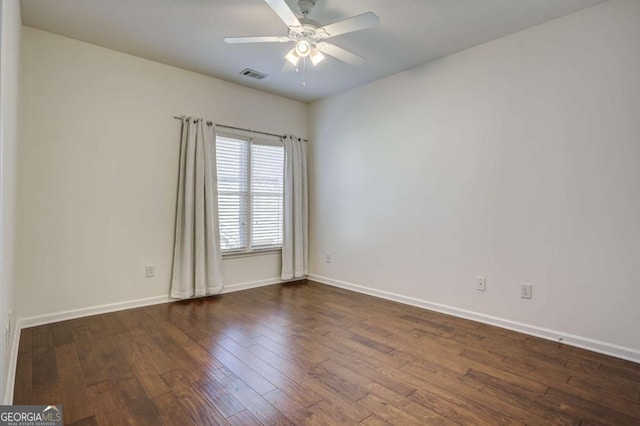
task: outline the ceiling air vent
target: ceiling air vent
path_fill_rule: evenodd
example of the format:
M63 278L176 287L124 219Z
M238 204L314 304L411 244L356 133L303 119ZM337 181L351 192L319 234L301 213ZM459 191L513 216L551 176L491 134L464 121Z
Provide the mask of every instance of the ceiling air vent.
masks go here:
M247 68L240 72L241 75L256 79L261 80L268 76L269 75Z

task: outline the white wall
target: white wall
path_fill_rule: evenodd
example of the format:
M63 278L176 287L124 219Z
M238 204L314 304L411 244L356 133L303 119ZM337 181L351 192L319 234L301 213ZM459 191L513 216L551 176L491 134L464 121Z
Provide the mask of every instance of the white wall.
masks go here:
M311 271L320 278L349 283L500 318L640 350L640 280L640 1L615 0L315 103L310 109L312 149ZM520 282L533 283L533 300L519 299ZM475 276L487 276L487 292L475 291ZM324 254L332 253L332 263L325 263Z
M171 266L178 163L180 122L171 117L183 114L205 117L218 123L276 133L293 133L306 136L306 108L304 104L37 30L24 27L23 31L21 105L21 142L19 154L18 235L18 299L21 316L26 317L168 294ZM224 260L224 274L229 285L279 277L279 255L266 255L250 258ZM156 264L156 278L145 279L145 264Z
M15 242L16 153L18 141L18 96L21 14L19 0L3 0L0 7L0 149L0 324L1 328L0 351L0 401L5 401L5 393L7 389L7 375L10 363L9 354L5 344L5 328L7 324L9 311L12 310L12 329L15 325L16 312L15 299L15 278L14 274Z

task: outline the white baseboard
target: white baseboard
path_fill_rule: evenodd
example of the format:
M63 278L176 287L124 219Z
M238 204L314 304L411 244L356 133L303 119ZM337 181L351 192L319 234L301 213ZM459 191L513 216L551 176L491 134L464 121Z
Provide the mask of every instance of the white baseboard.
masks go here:
M274 278L266 279L255 281L243 283L234 284L226 285L221 293L224 294L244 290L283 283L279 276Z
M166 295L161 295L147 298L132 300L63 311L49 314L22 318L16 321L14 334L10 350L6 389L4 405L12 405L15 380L16 368L18 353L19 339L21 330L26 328L83 317L141 307L177 301L177 299L173 299ZM225 294L270 285L279 284L282 282L280 277L249 282L226 285L220 294Z
M73 319L128 309L164 303L172 301L167 295L146 298L100 305L83 308L68 310L36 316L22 318L17 321L17 325L22 329Z
M600 341L559 331L544 328L462 309L381 290L371 288L318 275L310 274L308 279L313 281L401 303L483 323L542 338L581 348L630 361L640 363L640 350Z
M172 302L178 300L169 297L168 294L146 298L94 306L57 312L43 315L22 318L17 321L17 327L26 328L83 317L100 314L141 307L164 303ZM227 285L225 286L220 294L224 294L259 287L281 283L280 278L272 278L263 280Z
M19 328L16 322L13 332L8 362L9 360L7 375L7 379L3 405L11 405L13 400L13 394L14 390L16 369L20 336L21 332L21 328Z

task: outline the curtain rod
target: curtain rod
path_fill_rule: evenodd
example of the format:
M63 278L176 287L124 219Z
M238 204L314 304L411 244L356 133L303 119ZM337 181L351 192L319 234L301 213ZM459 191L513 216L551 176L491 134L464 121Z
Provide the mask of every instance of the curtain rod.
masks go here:
M243 131L265 135L272 136L280 138L284 138L285 136L286 135L282 135L264 132L247 129L219 124L215 124L216 127L222 127L228 129ZM182 120L184 118L179 116L174 116L173 118ZM302 139L305 143L309 141L306 139Z

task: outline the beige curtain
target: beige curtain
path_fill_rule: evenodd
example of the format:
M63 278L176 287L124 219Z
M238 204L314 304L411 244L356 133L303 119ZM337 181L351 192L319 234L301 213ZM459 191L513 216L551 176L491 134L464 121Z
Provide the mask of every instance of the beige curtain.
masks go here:
M306 143L296 136L288 136L282 139L285 153L284 170L283 237L281 279L286 280L308 276L308 204L307 181L307 156Z
M177 200L173 265L170 295L174 298L182 299L219 293L223 289L222 262L219 234L215 131L215 127L202 119L183 117L180 148L178 196Z

